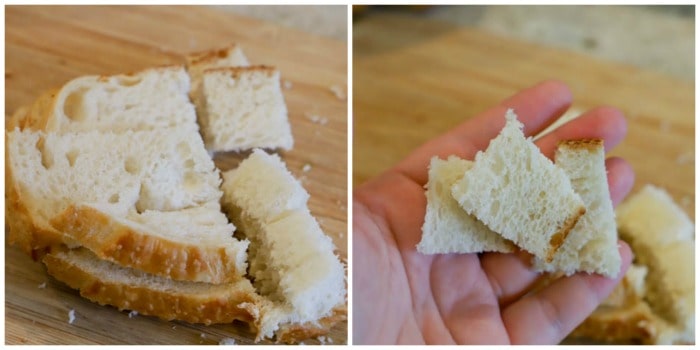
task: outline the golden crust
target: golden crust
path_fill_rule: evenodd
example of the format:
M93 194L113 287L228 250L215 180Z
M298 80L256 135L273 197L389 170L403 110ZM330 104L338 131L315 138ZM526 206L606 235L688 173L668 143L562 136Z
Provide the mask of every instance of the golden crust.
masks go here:
M237 266L235 256L231 256L223 246L206 246L200 244L171 241L165 238L154 236L146 232L140 232L93 208L85 206L71 206L50 221L54 227L93 252L100 258L156 275L167 277L176 280L195 281L213 283L222 283L235 280L245 273L245 266Z
M558 142L558 148L565 148L573 150L584 150L595 151L604 146L604 141L601 139L581 139L579 140L563 140Z
M255 308L260 298L246 279L230 283L231 287L226 289L226 294L209 295L205 296L199 293L193 293L175 292L171 290L160 290L147 286L118 283L105 280L60 257L56 254L48 254L44 258L48 273L69 286L80 291L81 296L101 305L111 305L116 307L120 310L134 310L144 315L154 316L166 320L180 320L192 323L212 324L217 323L228 323L238 320L249 323L254 322L256 312Z
M310 322L303 324L282 324L276 333L277 341L283 343L291 344L300 342L306 339L321 336L327 334L333 326L342 321L347 319L347 309L346 305L340 305L333 309L332 314L319 320L316 324Z
M579 219L584 215L586 211L585 207L581 206L575 214L565 220L558 232L553 235L550 239L549 245L550 245L545 261L549 263L553 260L555 253L564 242L569 233L575 226Z
M189 54L186 56L187 66L202 64L200 63L213 61L221 59L228 57L229 53L239 47L237 44L233 44L226 47L220 49L203 51Z
M273 77L278 70L274 67L262 65L255 65L257 66L233 67L219 67L209 68L204 70L205 73L212 72L225 72L230 74L234 78L238 78L246 73L257 72L263 73L269 77Z

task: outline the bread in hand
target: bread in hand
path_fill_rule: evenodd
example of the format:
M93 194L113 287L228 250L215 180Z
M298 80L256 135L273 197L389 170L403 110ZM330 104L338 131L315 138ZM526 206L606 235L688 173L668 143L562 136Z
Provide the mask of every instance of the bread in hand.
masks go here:
M464 176L465 172L472 168L473 163L451 155L445 161L436 157L431 158L426 194L427 204L421 240L416 249L424 254L467 253L478 253L487 251L510 252L514 250L514 245L493 231L473 216L462 209L452 196L451 191L452 185Z
M534 265L537 271L560 272L569 275L578 272L597 273L613 279L619 272L621 264L621 259L617 246L617 230L615 221L614 210L610 196L605 165L605 153L602 139L564 141L559 144L555 156L555 165L566 172L576 193L580 196L586 207L586 212L579 220L569 234L551 262L547 263L536 257Z
M452 195L464 210L486 224L490 229L546 262L551 262L555 254L579 219L586 211L581 199L574 191L566 173L557 167L542 154L531 138L525 138L522 130L523 126L518 120L512 109L506 112L506 125L498 136L491 141L487 149L477 153L472 169L466 172L463 178L452 185Z

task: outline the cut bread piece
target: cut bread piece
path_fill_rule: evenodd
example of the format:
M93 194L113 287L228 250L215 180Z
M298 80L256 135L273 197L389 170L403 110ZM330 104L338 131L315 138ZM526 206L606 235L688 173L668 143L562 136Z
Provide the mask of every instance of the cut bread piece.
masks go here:
M345 304L344 268L335 254L332 241L322 231L316 220L312 217L307 207L308 194L297 180L291 175L277 155L270 155L257 148L239 167L223 174L224 181L222 188L224 192L223 205L229 216L251 242L248 255L250 264L249 274L255 279L254 284L263 296L274 303L275 307L265 312L260 325L261 336L270 337L283 324L298 324L315 323L334 314L334 309Z
M243 274L246 268L245 259L246 241L241 242L232 237L234 228L220 211L218 202L221 196L219 174L196 132L181 127L149 131L116 133L88 132L58 134L16 130L7 134L7 170L11 183L8 197L14 213L8 219L10 230L9 238L29 253L40 253L52 246L63 244L86 246L105 259L152 273L179 279L215 282L222 282Z
M188 93L190 86L189 77L182 66L167 66L158 68L153 68L134 73L106 76L85 76L77 78L67 83L59 89L49 91L36 100L25 117L25 121L20 125L23 129L42 130L54 132L102 131L121 132L128 130L151 130L179 126L197 130L195 110L188 97Z
M200 52L190 54L186 56L187 68L191 81L191 95L194 100L194 96L198 95L198 91L201 85L202 77L205 70L213 68L232 67L244 67L249 65L249 62L240 46L233 44L230 46L215 50L211 50Z
M179 320L195 323L211 324L216 323L228 323L238 320L254 324L265 302L257 295L249 280L242 277L230 282L219 284L212 284L197 282L175 281L128 268L100 259L83 247L71 250L53 252L45 256L43 260L49 274L74 289L78 289L83 297L103 305L112 305L121 310L134 310L140 314L158 317L165 320Z
M465 212L453 198L451 192L452 185L464 176L465 172L473 166L472 162L460 159L455 156L449 156L447 160L443 160L436 157L432 157L429 169L429 178L426 191L427 205L421 240L417 247L418 251L425 254L468 253L476 253L488 251L503 252L510 252L514 250L513 244L494 232L473 216Z
M509 109L506 114L506 125L498 136L492 140L486 150L477 153L472 169L466 172L463 178L455 183L452 188L452 194L463 209L484 223L492 230L541 259L550 262L570 231L585 212L585 208L581 199L574 191L566 173L544 156L530 138L525 138L522 130L523 126L518 120L513 110Z
M568 176L575 191L582 199L586 208L586 213L579 220L555 255L551 263L547 263L536 257L534 265L537 271L562 272L568 275L578 272L596 273L612 278L618 275L621 264L621 259L617 246L617 231L614 210L610 196L605 166L605 153L602 139L565 141L559 144L555 156L556 166L564 170Z
M273 68L262 66L225 68L208 69L203 72L201 89L195 98L201 130L207 149L214 151L242 151L254 148L279 149L290 150L293 145L293 139L287 115L287 111L280 85L280 72Z

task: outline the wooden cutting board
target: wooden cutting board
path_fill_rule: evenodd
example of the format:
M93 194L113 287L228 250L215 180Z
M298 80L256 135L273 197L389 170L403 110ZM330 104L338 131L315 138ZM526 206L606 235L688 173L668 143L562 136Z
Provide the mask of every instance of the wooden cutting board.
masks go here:
M583 55L504 38L464 27L423 20L414 15L389 14L385 12L372 12L353 22L353 183L358 185L393 165L423 143L518 91L542 80L554 78L566 82L573 92L575 109L581 111L600 105L611 105L620 108L627 116L628 136L610 155L624 157L636 171L635 191L648 182L665 188L693 219L695 206L694 173L694 88L692 84L652 72L621 64L600 61Z
M284 91L295 140L294 150L281 154L288 167L310 193L309 207L327 234L332 237L343 260L347 261L347 101L330 90L335 85L345 92L347 81L347 54L346 43L323 38L272 24L200 7L150 6L146 7L6 6L6 35L5 112L6 118L19 107L30 103L44 90L59 86L80 75L122 73L160 65L182 62L181 55L190 52L218 48L234 42L240 44L251 63L273 65L281 69L283 81L292 83ZM243 323L207 326L161 321L152 317L128 317L128 313L91 303L63 284L47 276L43 266L6 244L5 330L6 344L217 344L223 337L234 338L238 344L251 344L254 336ZM347 343L347 321L333 328L330 337L335 345ZM234 166L242 157L234 154L216 156L217 165L224 171ZM76 318L74 324L68 324L68 311L75 309ZM319 116L324 122L314 122L310 116ZM307 172L302 171L305 165L311 166ZM314 339L305 343L319 343Z

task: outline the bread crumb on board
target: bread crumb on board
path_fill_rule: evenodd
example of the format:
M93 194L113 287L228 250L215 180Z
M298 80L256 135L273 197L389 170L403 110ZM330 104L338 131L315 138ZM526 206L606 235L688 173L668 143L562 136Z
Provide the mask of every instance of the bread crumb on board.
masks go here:
M76 310L72 309L68 312L68 323L72 325L76 318L75 315L75 311Z
M292 82L288 80L284 80L283 83L283 87L288 90L292 88L293 87L293 83Z
M38 285L39 290L40 289L45 289L47 284L48 283L44 282Z
M694 162L694 154L691 152L686 152L678 155L676 159L676 163L680 165L682 165Z
M667 120L661 120L659 123L659 130L663 132L667 132L670 130L671 126L670 122Z
M331 92L340 100L344 100L348 97L347 96L344 90L341 86L338 85L334 85L330 87Z
M307 163L308 164L306 164L302 167L302 171L305 172L307 172L311 170L311 165Z
M219 345L236 345L235 339L231 338L223 338L219 341Z
M328 121L329 120L325 117L324 117L309 113L305 113L305 115L311 122L322 125L326 125Z
M131 318L132 318L138 315L138 312L134 310L133 310L129 312L128 317Z

